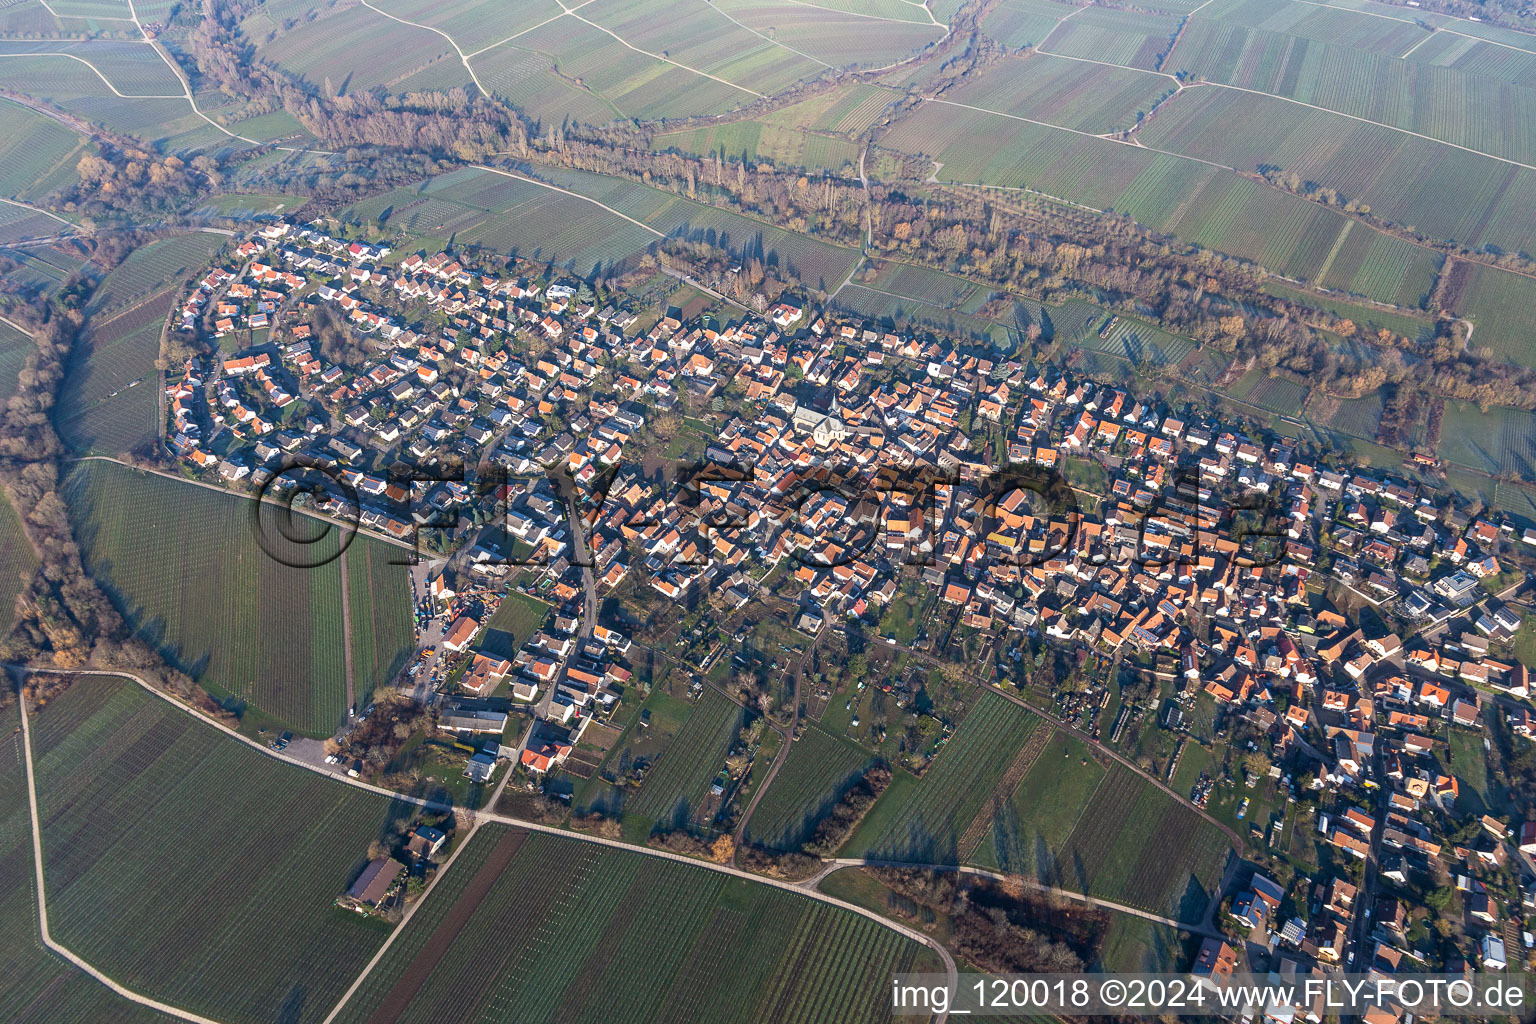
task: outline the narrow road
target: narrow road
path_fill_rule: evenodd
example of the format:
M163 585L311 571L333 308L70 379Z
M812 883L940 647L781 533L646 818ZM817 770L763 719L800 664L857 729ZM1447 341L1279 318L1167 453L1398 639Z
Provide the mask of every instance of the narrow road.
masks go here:
M756 874L735 867L702 860L664 850L578 832L490 811L477 811L472 833L484 822L495 822L537 832L686 864L801 895L861 915L931 949L944 962L951 986L958 982L958 968L947 948L922 932L867 909L821 892L804 889L795 883ZM454 812L453 806L391 791L295 758L238 733L225 724L209 718L148 683L135 673L115 670L68 670L7 663L4 667L10 672L79 676L104 676L125 678L186 713L266 756L388 798L437 812ZM198 1024L221 1024L129 992L56 944L50 946L126 997ZM37 816L29 733L25 741L29 795L32 799L34 852L38 867L40 911L43 902L41 829ZM348 993L355 992L367 975L366 969ZM935 1016L935 1024L945 1024L946 1013ZM437 873L438 879L446 875L447 865ZM44 918L45 943L49 941ZM403 930L403 925L393 933L397 937ZM342 1006L333 1009L330 1020ZM470 845L467 839L460 848Z

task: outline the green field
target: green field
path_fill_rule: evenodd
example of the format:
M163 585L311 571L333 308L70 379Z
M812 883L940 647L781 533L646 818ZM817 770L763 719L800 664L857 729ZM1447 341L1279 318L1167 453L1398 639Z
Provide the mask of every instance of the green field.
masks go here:
M1057 731L996 817L990 834L973 859L984 866L1031 875L1047 883L1187 921L1198 920L1215 888L1231 844L1227 836L1197 813L1119 763L1106 761L1080 741Z
M337 560L311 570L279 564L259 546L250 521L250 500L152 476L109 463L88 461L70 473L63 488L87 568L109 592L136 630L210 691L243 707L310 735L329 735L346 711L340 567ZM375 586L351 586L357 689L364 694L385 681L385 673L411 641L409 592L402 572L395 583L379 585L387 558L367 550L378 543L358 536L347 551L354 585L362 573L372 573ZM325 527L324 539L307 549L284 545L284 553L305 561L335 550L336 530L313 521L316 532ZM267 535L277 540L276 525L268 521Z
M458 244L484 247L569 267L584 275L637 254L656 241L656 235L593 204L529 182L486 171L467 169L439 176L419 186L381 194L351 208L343 215L363 223L379 223L410 235L445 240L453 236Z
M408 551L380 542L365 541L349 546L346 554L348 595L352 616L352 654L357 690L354 701L359 708L367 705L374 687L387 684L408 661L415 649L408 569L404 562L411 555Z
M136 248L102 280L92 297L88 311L93 318L101 318L121 311L143 301L168 286L176 286L190 278L200 277L211 259L229 240L223 235L211 232L194 231L157 240Z
M761 120L747 120L673 133L659 134L652 138L652 147L662 151L671 150L698 155L716 154L732 159L767 160L781 166L792 166L833 171L846 171L856 167L860 147L852 141L768 123Z
M871 755L845 740L836 738L813 725L793 744L785 762L754 811L749 824L748 834L752 841L774 848L795 848L807 839L830 808L859 777L872 760Z
M518 648L527 642L548 617L550 607L543 602L509 588L497 610L486 623L485 643L511 658Z
M54 416L61 437L72 450L83 453L122 454L153 442L159 433L156 361L160 352L161 334L179 293L173 289L167 289L117 314L105 312L92 319L83 344L75 346Z
M692 821L711 783L723 768L726 754L740 727L743 712L740 707L714 688L706 687L677 735L649 770L637 794L625 804L625 812L668 826Z
M82 137L55 120L26 107L9 101L0 103L0 170L0 195L35 202L52 192L77 180L75 169L80 157L94 148Z
M18 704L13 699L0 713L0 815L0 937L0 951L7 968L0 980L0 1018L19 1024L56 1024L62 1022L122 1021L126 1024L164 1024L175 1019L123 999L43 946L38 928L34 865Z
M1187 91L1165 107L1140 135L1143 144L1253 172L1267 166L1298 174L1302 181L1336 189L1343 198L1368 205L1373 215L1403 225L1411 225L1433 237L1517 249L1527 247L1536 228L1536 214L1502 208L1511 189L1529 192L1519 179L1521 170L1504 162L1394 130L1279 99L1221 88L1203 87Z
M936 962L921 946L867 917L787 891L691 865L564 838L490 825L480 831L339 1017L340 1024L413 1023L451 1019L559 1020L564 1024L624 1022L782 1022L842 1024L889 1019L884 997L891 972L932 968Z
M972 106L1025 117L1072 130L1100 134L1128 129L1153 108L1159 98L1173 90L1177 84L1159 75L1060 58L1045 53L1026 58L1003 61L977 78L945 94L946 98Z
M220 733L181 709L125 681L85 676L36 714L33 741L52 937L136 992L228 1022L319 1021L383 940L384 929L332 904L365 863L369 843L408 809L375 795L282 763Z
M1112 913L1109 928L1105 936L1097 967L1106 972L1138 972L1159 973L1176 971L1190 960L1191 954L1185 949L1189 934L1172 927L1123 913Z
M1494 475L1514 471L1529 477L1536 464L1536 413L1494 406L1485 413L1470 403L1447 401L1442 424L1439 456L1446 461Z
M469 74L446 39L434 32L401 24L363 7L355 7L300 23L269 42L263 39L257 50L259 56L289 70L320 87L327 81L339 92L359 92L381 85L400 92L459 87L473 88Z
M1475 324L1471 347L1489 349L1495 358L1527 367L1536 366L1536 332L1532 328L1533 303L1536 299L1536 279L1483 265L1458 260L1447 293L1450 310Z
M7 496L0 494L0 619L8 629L13 620L16 597L34 574L38 563L36 555L23 531L18 514Z
M1039 727L1039 720L1026 710L988 690L919 779L899 770L888 788L839 853L843 856L865 856L928 863L955 863L966 852L960 847L974 823L988 813L991 786L1007 772L1032 732Z
M1536 132L1531 131L1534 93L1528 85L1451 67L1400 59L1398 55L1424 39L1424 31L1410 24L1339 11L1320 11L1316 5L1268 0L1220 0L1195 17L1164 69L1198 74L1205 79L1296 100L1523 163L1536 163Z

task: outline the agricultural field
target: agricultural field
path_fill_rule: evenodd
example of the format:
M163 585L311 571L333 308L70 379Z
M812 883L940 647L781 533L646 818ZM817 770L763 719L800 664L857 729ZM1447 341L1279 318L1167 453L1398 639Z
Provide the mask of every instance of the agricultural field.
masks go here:
M1173 972L1191 960L1193 954L1188 949L1190 934L1169 926L1124 913L1112 913L1096 967L1106 972L1149 973Z
M1039 54L1031 57L1006 59L974 80L946 93L947 100L1024 117L1071 130L1099 134L1131 129L1164 95L1173 91L1177 84L1159 75Z
M1282 416L1295 417L1299 415L1307 395L1307 387L1285 377L1272 376L1266 371L1253 369L1224 389L1226 395L1234 399Z
M786 267L808 285L830 289L843 279L859 257L859 250L797 233L640 184L586 172L539 168L539 176L558 186L599 201L665 235L710 240L713 244L762 259L765 264Z
M432 31L404 25L359 5L302 22L257 46L257 55L302 77L319 88L328 82L338 94L364 91L381 85L400 92L473 86L468 72L446 39ZM414 78L430 67L435 72L431 79Z
M472 53L525 30L536 22L561 14L561 8L552 0L533 0L513 6L490 0L378 0L373 6L403 20L430 26L446 34L466 53Z
M91 317L98 319L114 314L143 301L161 290L200 275L212 258L228 241L224 235L211 232L196 231L160 239L135 249L105 277L94 293L87 310Z
M1398 57L1425 37L1422 28L1342 11L1318 12L1317 5L1265 0L1223 0L1195 15L1162 70L1197 75L1208 81L1308 103L1329 110L1412 132L1489 155L1526 164L1536 163L1536 92L1529 86L1452 67ZM1294 26L1276 29L1256 26L1294 22Z
M0 203L0 245L18 242L39 241L74 232L74 225L39 211L35 211L14 203Z
M854 142L794 128L781 127L762 120L747 120L672 133L658 134L652 138L652 147L660 151L675 151L697 155L717 154L728 158L771 161L779 166L794 166L838 172L855 170L860 149Z
M1344 214L1227 171L1169 153L1160 153L936 100L918 107L882 136L880 145L904 152L927 155L940 164L940 180L1024 188L1098 210L1112 210L1130 215L1151 229L1254 262L1292 278L1309 278L1323 262L1350 221ZM1413 293L1433 266L1425 263L1403 267L1400 274L1374 268L1355 285L1369 298L1390 303Z
M55 413L56 424L63 441L74 451L116 455L130 452L155 440L159 432L156 361L159 355L161 334L179 293L172 288L117 313L93 317L83 345L77 346L72 354Z
M973 858L978 865L1031 875L1041 881L1182 920L1196 920L1214 891L1231 844L1227 836L1193 811L1121 764L1109 761L1081 741L1057 730L1044 745L1036 761L995 816L990 833Z
M101 583L141 637L156 645L171 661L256 724L270 720L310 735L329 735L347 710L339 559L312 570L281 564L260 548L252 525L250 500L152 476L111 463L86 462L72 472L62 486L87 569ZM405 576L396 585L350 588L349 605L356 624L356 689L366 693L386 680L381 676L411 636ZM316 543L282 553L296 563L309 564L336 549L337 528L314 520ZM347 552L350 572L376 572L386 559L366 551L378 542L357 535ZM276 527L268 522L265 534L276 543Z
M349 604L352 614L352 656L357 689L354 701L359 708L368 705L373 687L388 684L414 653L414 627L408 569L404 563L410 556L410 552L385 543L366 540L350 545L345 555Z
M1062 18L1074 13L1074 7L1056 0L1002 0L981 20L981 28L985 34L1006 46L1015 49L1038 45L1051 33Z
M270 1021L276 1007L288 1021L319 1021L381 943L387 931L332 904L365 863L369 845L396 822L409 818L410 807L279 761L228 736L171 703L123 679L83 676L36 714L33 739L50 927L53 937L118 981L141 993L232 1024Z
M872 919L789 891L637 852L491 824L482 828L343 1011L338 1024L419 1023L453 1017L499 1019L515 1010L519 1019L587 1022L675 1020L849 1022L888 1019L881 997L893 971L931 969L934 962L922 946Z
M8 497L0 494L0 620L8 629L14 618L14 609L16 597L31 578L37 567L38 561L35 553L23 530L18 513Z
M773 35L755 32L707 5L679 6L668 0L595 0L580 12L581 17L600 26L633 47L651 54L663 54L666 60L697 75L727 83L746 94L773 94L825 70L824 63L776 40ZM919 8L909 8L917 21L920 16Z
M109 989L44 947L39 933L24 756L18 706L14 700L0 712L0 756L0 937L0 956L8 967L0 979L0 1018L19 1024L53 1024L60 1021L120 1021L126 1024L168 1024L175 1019L119 997Z
M1471 403L1447 402L1443 417L1439 455L1445 461L1493 475L1515 471L1529 479L1536 468L1536 413L1511 408L1493 407L1484 413Z
M1510 164L1387 128L1262 95L1212 87L1199 87L1187 90L1165 106L1139 135L1144 145L1226 165L1247 173L1274 167L1297 174L1301 181L1335 189L1343 200L1365 204L1375 216L1425 232L1432 237L1518 249L1527 244L1536 228L1536 214L1500 210L1523 171Z
M782 0L717 0L714 6L748 28L816 61L836 66L875 69L893 66L944 36L944 26L935 22L948 16L939 11L927 18L921 6L901 0L834 0L816 5L789 3Z
M1445 294L1445 306L1452 312L1469 320L1474 326L1471 348L1488 348L1495 358L1527 367L1536 366L1536 333L1532 329L1532 312L1536 307L1536 279L1459 259L1451 271Z
M992 791L1016 764L1040 721L1025 709L988 690L955 731L920 778L900 771L839 853L844 856L865 856L928 863L957 863L977 839L971 835L974 823L990 819Z
M194 114L175 76L145 43L85 41L68 43L65 51L57 41L31 42L0 40L0 86L48 101L85 120L177 150L203 147L229 138ZM122 95L115 95L103 80L103 75L118 88ZM38 51L67 53L71 56L48 56Z
M7 277L24 294L35 293L43 296L52 293L85 265L79 253L67 248L71 243L61 242L48 245L38 245L31 247L15 247L7 250L7 256L17 264Z
M360 223L376 222L418 238L429 238L445 243L451 237L460 245L480 246L569 267L584 275L638 253L654 242L658 235L578 197L566 195L533 182L475 169L465 169L431 179L419 186L382 194L348 209L342 216Z
M1042 41L1041 51L1156 71L1178 28L1180 19L1170 14L1092 7L1064 21Z
M827 812L873 761L865 751L812 725L793 744L785 762L754 811L749 823L748 835L751 840L773 848L793 849L808 839Z
M759 120L768 125L827 133L851 138L860 135L874 124L892 103L900 98L900 94L893 89L873 84L861 83L841 85L763 115Z
M599 123L618 118L661 119L725 112L757 100L759 91L717 79L663 58L658 50L639 53L594 24L563 18L533 27L515 41L471 59L485 86L510 99L532 86L537 92L547 90L551 74L571 84L592 100L582 115ZM552 120L563 108L553 110L531 109L530 114ZM696 17L710 14L705 7ZM589 17L590 5L581 15Z
M705 687L682 728L648 771L639 790L625 805L625 812L665 826L671 826L692 821L704 800L711 784L724 767L726 754L740 727L743 713L740 707L713 687Z
M1122 316L1103 338L1099 336L1099 328L1083 331L1077 340L1085 349L1122 357L1134 364L1150 364L1160 366L1176 366L1196 348L1195 344L1189 340L1157 327ZM1101 311L1099 320L1107 318L1110 314Z
M290 195L238 193L226 193L211 197L207 203L191 211L189 217L213 217L245 220L265 215L288 213L303 205L307 201L305 197ZM247 126L241 125L240 129L245 133Z
M0 195L35 202L53 192L77 181L76 166L82 156L94 151L94 145L56 120L16 103L0 101Z
M492 635L503 634L493 643L510 658L520 646L527 642L548 617L549 606L534 598L509 588L501 603L486 624L486 643L492 643Z
M19 376L29 354L35 350L30 337L5 321L0 321L0 401L8 399L15 394L19 383Z

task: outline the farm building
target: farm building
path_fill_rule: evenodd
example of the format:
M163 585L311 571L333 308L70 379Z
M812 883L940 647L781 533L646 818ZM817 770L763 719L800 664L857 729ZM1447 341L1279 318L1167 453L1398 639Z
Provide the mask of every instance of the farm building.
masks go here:
M378 907L389 894L397 878L404 869L403 865L392 858L380 858L369 862L339 903L361 913L366 913Z

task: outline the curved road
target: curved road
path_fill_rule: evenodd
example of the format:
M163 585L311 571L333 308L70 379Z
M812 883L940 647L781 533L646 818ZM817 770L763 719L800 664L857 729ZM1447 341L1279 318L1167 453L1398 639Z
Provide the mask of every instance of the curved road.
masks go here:
M667 851L573 831L494 812L479 811L467 839L456 848L465 849L482 823L493 822L677 862L798 894L863 916L931 949L944 963L951 987L958 983L958 966L947 948L922 932L841 899L785 881ZM187 706L134 673L115 670L68 670L7 663L4 667L8 672L82 676L114 676L129 679L150 693L264 755L394 800L440 812L456 810L452 806L388 790L276 751ZM40 823L36 810L36 795L24 690L21 690L22 714L40 918L45 944L127 999L198 1024L221 1023L161 1003L123 987L48 937ZM403 932L408 915L392 932L390 938L329 1016L334 1017L358 988L395 938ZM948 1014L937 1014L935 1024L945 1023ZM434 878L443 878L449 865L445 865ZM418 900L412 907L419 907L425 900Z

